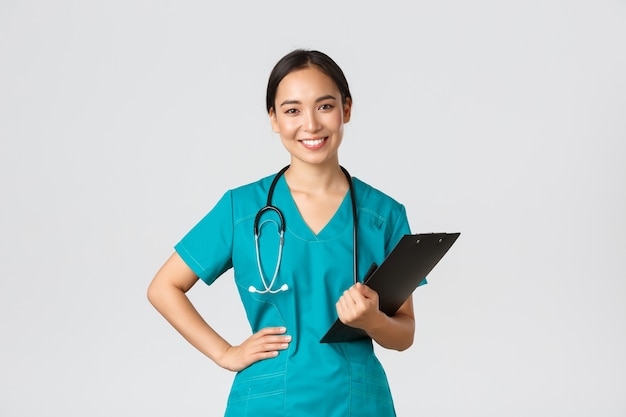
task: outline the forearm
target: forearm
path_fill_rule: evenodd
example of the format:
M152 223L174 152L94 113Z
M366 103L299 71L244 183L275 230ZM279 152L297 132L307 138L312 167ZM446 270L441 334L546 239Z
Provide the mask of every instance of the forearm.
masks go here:
M172 286L154 284L150 286L148 293L148 298L151 303L168 322L193 346L220 366L220 359L231 346L228 342L221 337L215 330L208 325L195 308L184 292L180 289Z
M379 311L379 313L369 324L365 330L371 338L384 348L402 351L408 349L413 343L414 337L415 323L413 317L405 314L399 313L393 316L388 316L384 313Z

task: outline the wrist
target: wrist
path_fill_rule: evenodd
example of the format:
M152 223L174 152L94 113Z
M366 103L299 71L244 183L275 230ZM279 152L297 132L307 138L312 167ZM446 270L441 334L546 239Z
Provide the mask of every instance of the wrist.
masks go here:
M371 317L368 321L367 326L364 330L371 336L377 333L382 329L388 326L389 317L386 314L379 310L377 310Z

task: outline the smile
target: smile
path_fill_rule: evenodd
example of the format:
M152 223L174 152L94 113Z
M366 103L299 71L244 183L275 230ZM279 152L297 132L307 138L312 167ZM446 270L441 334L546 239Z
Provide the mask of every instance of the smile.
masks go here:
M300 141L307 147L315 147L321 145L327 138L323 137L325 138L313 139L304 139Z

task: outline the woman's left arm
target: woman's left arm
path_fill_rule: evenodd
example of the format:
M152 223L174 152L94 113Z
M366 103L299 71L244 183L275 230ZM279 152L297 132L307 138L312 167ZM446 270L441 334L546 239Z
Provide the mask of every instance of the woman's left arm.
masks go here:
M400 351L407 349L413 344L415 326L412 296L407 299L392 317L379 310L379 300L377 292L362 283L357 283L344 292L336 305L337 312L341 322L349 326L364 329L370 337L383 347Z

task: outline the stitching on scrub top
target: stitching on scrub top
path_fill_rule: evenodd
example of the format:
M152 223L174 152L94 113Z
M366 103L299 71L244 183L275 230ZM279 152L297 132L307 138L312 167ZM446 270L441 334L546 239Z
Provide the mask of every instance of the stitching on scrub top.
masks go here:
M241 223L248 221L252 219L252 220L256 217L256 213L252 213L254 214L247 215L238 219L233 221L233 226L237 226Z
M252 297L258 302L268 304L272 306L277 312L279 316L282 321L282 325L286 327L286 321L280 311L280 310L275 303L265 300L261 299L255 294L251 294ZM243 288L247 288L243 286L242 286L238 283L237 285Z
M374 219L372 223L376 228L380 229L388 220L386 217L384 217L377 213L366 208L360 208L359 211L374 217Z
M253 382L260 381L266 379L270 379L274 378L283 374L285 374L285 371L279 371L281 372L276 372L265 374L247 377L248 378L241 378L239 382L237 383L249 382Z
M204 276L207 277L208 277L208 270L202 266L198 260L192 255L184 245L179 246L179 248L184 249L184 250L187 255L202 271Z

